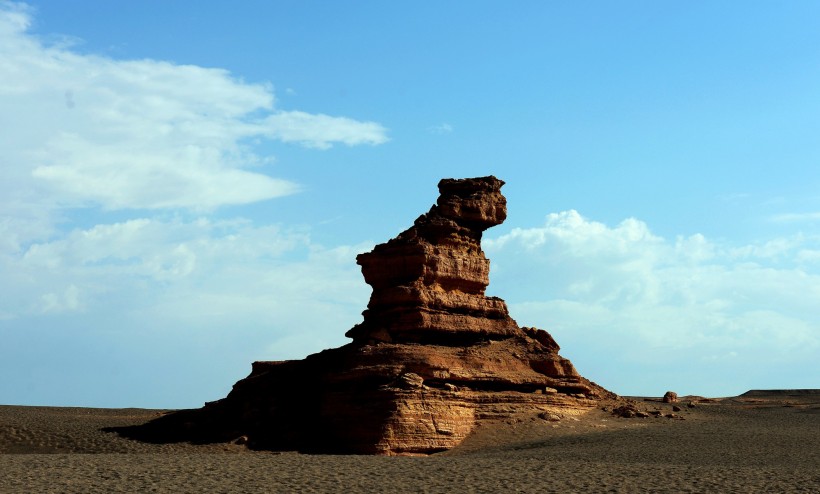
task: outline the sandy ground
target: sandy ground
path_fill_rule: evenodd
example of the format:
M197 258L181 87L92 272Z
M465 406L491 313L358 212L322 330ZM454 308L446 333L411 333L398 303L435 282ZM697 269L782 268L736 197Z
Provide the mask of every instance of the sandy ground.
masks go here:
M186 444L156 445L127 440L100 430L104 427L138 424L154 417L160 411L135 409L103 409L0 406L0 493L229 492L690 492L820 492L820 391L808 394L768 393L696 403L693 409L681 404L683 420L662 418L621 419L598 409L577 420L567 416L556 423L525 416L481 428L458 449L427 457L383 457L312 455L247 451L243 446L224 444L198 446ZM669 413L672 405L636 398L643 408Z

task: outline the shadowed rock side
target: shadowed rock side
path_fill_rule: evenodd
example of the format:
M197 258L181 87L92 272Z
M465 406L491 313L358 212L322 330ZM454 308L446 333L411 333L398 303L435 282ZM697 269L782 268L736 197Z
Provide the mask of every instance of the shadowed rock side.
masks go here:
M480 421L507 417L520 413L579 414L597 405L597 400L616 396L580 376L569 361L558 354L559 347L545 330L521 327L510 317L504 300L484 295L489 281L489 263L480 246L483 231L506 220L506 200L500 191L504 181L491 177L440 181L438 202L406 231L356 258L373 292L362 322L347 332L353 342L294 361L254 362L251 375L235 384L229 396L199 409L175 412L138 427L118 430L123 435L153 442L222 442L242 438L253 448L331 453L400 454L427 454L452 448L463 440Z

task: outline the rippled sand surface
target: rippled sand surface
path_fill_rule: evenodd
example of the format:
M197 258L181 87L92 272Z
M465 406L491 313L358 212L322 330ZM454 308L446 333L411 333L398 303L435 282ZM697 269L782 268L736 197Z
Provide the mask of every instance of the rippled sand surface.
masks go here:
M693 409L682 404L681 420L664 418L620 419L598 409L577 420L569 416L555 423L524 416L481 428L458 449L429 457L384 457L312 455L250 451L235 444L194 445L184 444L155 445L126 440L101 428L146 422L161 412L152 410L0 406L0 493L170 492L696 492L820 492L820 393L796 395L770 393L698 403ZM645 400L643 406L671 413L671 405Z

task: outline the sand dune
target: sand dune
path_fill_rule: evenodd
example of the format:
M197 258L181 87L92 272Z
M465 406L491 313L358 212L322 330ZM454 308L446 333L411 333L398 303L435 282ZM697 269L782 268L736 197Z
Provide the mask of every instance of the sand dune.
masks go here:
M310 455L251 451L237 444L149 444L126 440L101 428L143 423L163 411L135 409L106 409L0 406L0 493L63 492L532 492L820 492L820 391L752 391L738 397L700 401L690 409L684 397L679 418L620 419L598 409L577 420L568 416L554 423L526 415L481 428L457 449L427 457L387 457ZM640 407L670 413L672 405L640 399Z

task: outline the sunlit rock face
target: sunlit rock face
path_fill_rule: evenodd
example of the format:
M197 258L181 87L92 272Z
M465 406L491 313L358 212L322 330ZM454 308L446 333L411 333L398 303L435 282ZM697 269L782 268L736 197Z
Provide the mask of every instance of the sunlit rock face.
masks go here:
M580 376L569 361L558 354L559 346L545 330L518 327L502 299L486 296L490 265L481 248L482 232L506 220L506 200L500 192L504 182L492 176L467 179L445 179L439 182L439 198L431 209L395 238L357 257L366 282L374 289L362 322L345 333L354 341L342 347L324 351L296 361L254 363L250 376L236 383L227 398L207 404L204 408L173 413L124 434L153 441L189 440L206 442L229 441L245 435L250 447L280 450L290 449L308 452L386 454L427 454L452 448L463 440L481 421L505 418L517 414L578 414L615 395Z
M502 300L485 296L485 290L489 283L490 264L480 246L483 231L504 221L506 217L506 200L500 191L504 182L493 177L460 180L446 179L439 183L440 196L429 212L419 217L413 226L388 242L377 246L371 252L358 255L357 262L361 265L365 281L374 288L363 322L347 332L347 336L361 342L472 343L481 339L500 339L514 335L518 330L516 324L509 316L506 305Z

